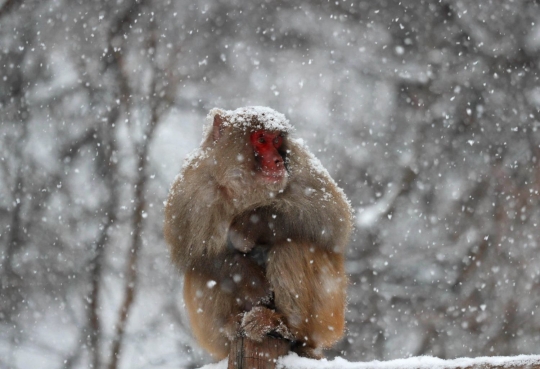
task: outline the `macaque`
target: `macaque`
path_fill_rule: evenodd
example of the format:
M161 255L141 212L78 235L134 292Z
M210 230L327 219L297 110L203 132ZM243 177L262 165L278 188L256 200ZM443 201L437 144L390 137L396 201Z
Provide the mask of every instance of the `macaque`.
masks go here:
M291 341L291 349L304 357L321 358L323 349L336 343L344 333L347 278L344 269L344 254L352 227L352 212L346 197L319 162L299 140L290 138L292 128L283 115L269 108L249 107L230 111L213 109L208 116L210 122L199 150L188 159L172 187L166 204L164 233L174 262L184 274L184 297L193 333L198 342L218 360L228 356L231 341L239 334L259 342L267 335L280 336Z

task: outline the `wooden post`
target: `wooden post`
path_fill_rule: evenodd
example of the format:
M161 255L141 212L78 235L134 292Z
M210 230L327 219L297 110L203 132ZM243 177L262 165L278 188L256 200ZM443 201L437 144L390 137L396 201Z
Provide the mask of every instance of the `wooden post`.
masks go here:
M290 348L290 342L282 338L278 338L267 336L259 343L243 337L238 337L231 345L231 349L229 354L228 369L275 369L276 362L279 357L287 354Z

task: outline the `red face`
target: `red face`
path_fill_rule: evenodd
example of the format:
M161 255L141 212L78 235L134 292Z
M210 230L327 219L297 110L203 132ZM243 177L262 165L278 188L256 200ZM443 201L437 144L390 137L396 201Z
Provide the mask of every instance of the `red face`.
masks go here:
M260 167L262 175L267 179L273 181L279 181L285 177L286 171L283 158L279 151L283 144L283 135L278 131L271 131L259 130L252 133L250 137L250 140Z

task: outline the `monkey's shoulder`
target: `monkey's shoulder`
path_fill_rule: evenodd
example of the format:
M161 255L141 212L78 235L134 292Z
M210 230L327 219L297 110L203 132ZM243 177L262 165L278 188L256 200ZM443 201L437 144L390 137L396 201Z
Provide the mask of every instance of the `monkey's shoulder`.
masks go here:
M296 196L303 193L306 197L311 197L322 202L337 201L340 206L345 206L351 211L349 201L344 192L333 179L327 170L320 161L307 147L301 139L292 140L289 164L291 173L290 191Z
M314 207L323 211L327 211L327 208L335 207L341 209L351 212L350 204L345 194L329 176L323 173L304 175L300 173L293 174L287 187L277 198L277 202L282 202L282 206L291 206Z

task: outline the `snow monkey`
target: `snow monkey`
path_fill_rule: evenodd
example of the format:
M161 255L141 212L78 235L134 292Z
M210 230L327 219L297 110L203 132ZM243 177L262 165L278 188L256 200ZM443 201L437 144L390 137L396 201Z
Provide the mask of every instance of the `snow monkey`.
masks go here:
M352 227L352 212L346 197L319 162L299 140L290 137L292 128L285 116L269 108L248 107L230 111L212 109L207 117L209 121L201 147L187 159L181 172L172 187L166 204L164 233L174 262L184 274L184 298L194 336L217 360L226 357L232 341L238 334L259 342L266 335L279 335L291 341L291 349L304 357L322 358L322 350L336 343L343 336L347 278L344 269L344 254Z

